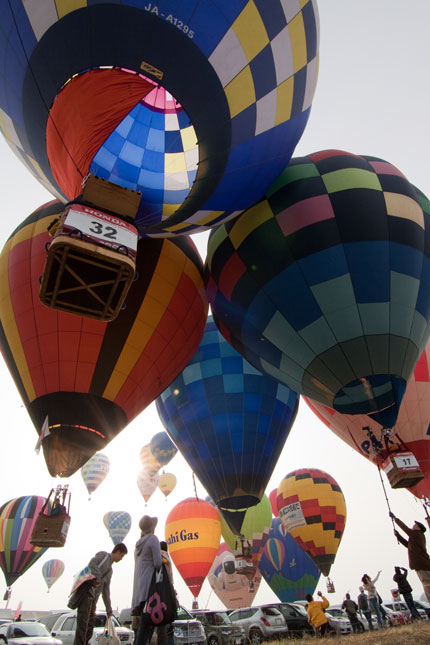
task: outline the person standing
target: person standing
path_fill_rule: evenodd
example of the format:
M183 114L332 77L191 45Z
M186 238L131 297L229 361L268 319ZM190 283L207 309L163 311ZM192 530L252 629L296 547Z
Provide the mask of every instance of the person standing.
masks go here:
M135 561L132 602L132 614L140 617L139 625L135 641L135 645L147 645L151 639L154 627L149 623L144 620L143 613L154 571L160 569L162 565L162 559L160 543L154 533L158 518L145 515L140 519L139 526L141 532L141 536L136 543L134 555Z
M379 598L378 593L375 586L375 583L378 579L381 571L378 572L373 581L368 574L364 574L361 580L364 588L367 592L370 609L374 611L376 615L379 628L382 628L382 618L379 603Z
M412 595L412 588L407 578L407 569L403 567L394 566L395 572L393 579L397 584L398 590L403 597L406 604L411 613L411 620L421 620L421 617L415 605Z
M112 575L112 563L121 561L127 552L127 547L122 543L118 543L114 548L111 553L100 551L91 559L88 565L91 573L96 577L83 583L77 606L77 624L74 641L74 645L87 645L92 637L95 621L97 602L101 594L105 605L107 616L112 616L112 611L110 595L110 586Z
M363 586L360 586L359 589L360 593L357 598L358 608L360 613L364 615L368 622L369 630L374 630L373 622L371 614L371 611L369 607L368 598Z
M329 602L322 594L319 590L317 594L321 599L321 601L315 601L312 595L308 594L306 595L306 599L308 602L307 608L308 620L314 630L317 637L324 637L329 627L328 620L324 610L329 607Z
M363 631L363 629L357 615L358 607L357 603L351 599L350 594L346 593L345 599L342 604L342 608L346 611L347 615L354 633L359 633Z
M421 582L428 602L430 602L430 558L426 550L426 541L425 537L426 527L421 523L416 521L411 529L407 526L390 511L390 516L394 521L408 536L408 541L395 529L394 533L399 542L408 549L409 564L409 568L415 571Z

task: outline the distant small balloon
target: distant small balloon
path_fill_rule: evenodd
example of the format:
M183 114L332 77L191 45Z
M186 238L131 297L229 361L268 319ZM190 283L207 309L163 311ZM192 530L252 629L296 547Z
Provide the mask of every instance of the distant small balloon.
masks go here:
M131 527L132 521L131 515L127 512L123 511L113 511L106 514L106 527L112 540L114 545L116 545L124 541L125 538L129 532Z
M63 573L65 568L64 561L57 559L53 559L44 563L42 567L42 574L48 587L48 592L52 586L59 578Z
M167 465L178 452L177 448L168 435L167 432L162 431L153 436L150 442L150 450L155 459L163 466Z
M140 451L139 456L141 462L144 470L149 473L153 474L157 473L160 469L161 465L153 455L151 451L150 444L146 444Z
M158 486L161 491L166 497L172 492L176 485L177 479L175 475L170 473L162 473L159 478Z
M109 472L110 464L108 457L102 453L97 453L91 457L81 469L81 473L86 487L90 495L93 493L104 480Z
M157 473L153 474L145 470L139 472L137 479L137 484L139 491L144 499L146 504L150 498L157 487L159 482L159 474Z

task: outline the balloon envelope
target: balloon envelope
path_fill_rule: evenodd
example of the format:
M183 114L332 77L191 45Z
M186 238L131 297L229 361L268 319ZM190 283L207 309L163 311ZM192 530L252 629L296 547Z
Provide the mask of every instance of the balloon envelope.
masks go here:
M176 454L178 450L172 441L167 433L163 431L153 436L150 442L150 448L151 452L154 457L162 466L167 465Z
M272 512L275 517L279 517L279 514L277 506L277 487L270 492L269 497L270 505L271 503Z
M221 535L221 528L219 516L217 509L206 501L194 498L189 498L182 501L171 510L166 520L165 527L165 537L172 560L194 597L198 597L205 578L214 560L219 546Z
M35 522L46 500L39 496L25 496L10 500L0 507L0 566L4 573L7 585L11 585L24 573L44 554L47 549L33 546L30 541Z
M284 445L295 418L298 407L298 397L296 393L256 370L223 338L209 315L200 348L182 372L156 400L156 406L162 422L178 448L213 500L220 508L233 509L244 509L260 501Z
M166 0L160 5L141 0L110 0L106 2L67 3L65 10L57 11L53 3L7 3L2 14L3 29L0 34L0 66L3 71L0 88L1 127L12 149L49 191L67 201L80 192L82 178L90 172L143 194L136 222L143 235L177 234L206 229L258 201L289 160L307 122L317 79L319 24L315 0L272 0L269 13L262 4L244 0L226 4L202 0L197 3Z
M131 527L132 521L131 515L127 512L123 511L112 511L107 514L107 528L114 545L122 543L129 532Z
M233 552L237 552L241 550L241 544L238 535L240 534L244 539L250 543L251 547L252 559L256 569L259 563L264 546L270 531L272 519L272 512L270 502L267 496L264 494L261 500L257 505L245 509L242 522L236 535L231 528L230 517L225 518L223 512L220 513L222 535L225 541Z
M281 602L292 602L305 599L307 594L313 595L321 573L317 566L284 528L279 517L273 519L268 539L264 547L258 570Z
M101 450L136 416L149 404L184 367L199 345L207 316L207 302L203 287L202 262L193 243L185 237L174 240L140 240L138 245L137 268L140 277L130 286L125 307L112 322L106 323L54 310L43 305L39 299L39 277L43 272L46 259L45 244L51 240L46 229L63 207L58 201L43 206L24 221L7 241L0 256L0 348L27 410L38 432L48 416L49 435L41 442L50 475L71 476L96 452Z
M81 469L81 474L86 487L89 493L92 494L104 480L109 473L110 465L109 458L102 453L97 453L91 457Z
M157 473L160 469L161 465L151 452L150 444L146 444L140 451L139 456L141 462L144 470L149 473L153 474Z
M346 506L343 494L339 486L332 476L323 471L312 468L303 468L289 473L279 485L277 499L279 514L283 525L295 540L298 546L302 548L318 567L323 574L327 576L333 563L344 531L346 519Z
M42 567L42 574L44 578L49 590L52 586L64 572L65 566L63 561L58 559L53 559L44 563Z
M351 414L371 414L387 427L394 425L407 382L428 339L430 312L430 271L429 234L430 212L423 204L423 199L397 168L382 160L339 151L327 150L292 160L262 201L234 220L218 227L208 239L207 288L214 318L220 330L238 351L258 369L286 384L294 390L341 412Z
M396 423L393 429L393 440L396 441L396 435L402 439L408 448L415 456L424 475L424 479L409 490L417 497L430 498L430 439L429 432L430 410L430 342L428 342L425 349L417 363L407 385ZM370 427L377 440L381 439L382 427L378 422L367 415L344 415L320 403L304 398L315 415L339 437L363 456L369 459L374 459L369 439L366 432L365 427ZM375 462L381 464L381 460L377 456Z
M211 588L227 609L236 609L244 607L250 607L259 588L261 580L261 576L257 570L255 576L251 581L244 575L238 573L235 569L235 559L233 554L228 545L223 541L218 548L217 554L209 571L207 578Z
M137 485L139 490L146 503L148 501L157 487L159 482L159 473L152 473L145 470L141 470L137 477Z
M162 473L159 478L158 486L161 491L166 497L172 492L176 485L177 479L175 475L170 473Z

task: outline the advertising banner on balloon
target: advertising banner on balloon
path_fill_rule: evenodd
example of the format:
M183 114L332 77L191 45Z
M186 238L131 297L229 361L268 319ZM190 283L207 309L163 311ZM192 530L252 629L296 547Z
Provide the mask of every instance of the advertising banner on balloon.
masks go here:
M217 596L227 609L235 609L251 606L254 598L259 588L261 580L261 575L257 569L254 576L251 581L244 575L237 572L235 565L235 557L227 544L223 541L218 548L217 554L208 574L207 578L212 590Z

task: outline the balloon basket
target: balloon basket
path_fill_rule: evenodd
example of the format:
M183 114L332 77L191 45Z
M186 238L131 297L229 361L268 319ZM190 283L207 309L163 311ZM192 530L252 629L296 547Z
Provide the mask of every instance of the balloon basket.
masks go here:
M63 547L67 537L71 519L69 514L70 502L70 495L67 485L63 487L59 486L55 489L51 489L50 493L43 506L37 518L30 538L30 542L33 546L44 547Z
M138 238L137 228L129 221L136 214L141 194L89 175L85 184L82 200L66 207L55 229L52 241L47 248L47 257L39 294L40 301L48 307L103 321L113 320L121 309L135 275L135 262Z
M335 593L335 586L333 582L330 578L327 578L327 581L326 585L327 589L327 593Z
M422 480L424 476L420 468L417 460L414 454L409 451L391 453L383 462L381 467L388 479L392 489L413 487Z

